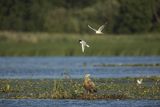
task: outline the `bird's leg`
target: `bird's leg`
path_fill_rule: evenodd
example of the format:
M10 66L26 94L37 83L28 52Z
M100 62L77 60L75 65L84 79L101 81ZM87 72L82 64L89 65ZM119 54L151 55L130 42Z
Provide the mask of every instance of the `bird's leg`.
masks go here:
M88 96L90 93L88 90L87 92Z

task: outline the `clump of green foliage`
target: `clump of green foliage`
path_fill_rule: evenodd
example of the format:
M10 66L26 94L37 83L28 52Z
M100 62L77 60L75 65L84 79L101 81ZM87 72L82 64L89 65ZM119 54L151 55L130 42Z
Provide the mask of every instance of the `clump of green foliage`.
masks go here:
M2 91L6 93L10 92L11 90L11 88L9 84L6 84L3 88L2 86Z

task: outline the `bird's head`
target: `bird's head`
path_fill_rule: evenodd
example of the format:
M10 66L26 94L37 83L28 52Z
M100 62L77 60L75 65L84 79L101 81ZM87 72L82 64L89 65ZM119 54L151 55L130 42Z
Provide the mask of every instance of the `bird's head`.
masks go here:
M90 76L90 74L86 74L85 77L85 78L89 78Z
M82 40L79 40L80 43Z

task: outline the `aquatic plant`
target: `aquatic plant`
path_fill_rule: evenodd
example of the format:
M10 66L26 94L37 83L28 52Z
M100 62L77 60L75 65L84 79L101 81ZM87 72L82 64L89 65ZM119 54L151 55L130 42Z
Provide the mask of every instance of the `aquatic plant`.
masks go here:
M93 79L97 87L97 93L95 93L87 94L82 85L83 81L82 79L71 79L73 78L67 79L36 79L32 80L28 79L0 79L0 98L19 98L17 99L26 98L36 98L43 99L47 98L52 99L156 99L160 100L160 77L140 77L144 80L141 85L137 85L136 80L139 78L131 78L127 77L129 78L100 78L102 79L94 78Z
M11 91L11 88L9 84L6 84L2 89L3 92L7 93Z

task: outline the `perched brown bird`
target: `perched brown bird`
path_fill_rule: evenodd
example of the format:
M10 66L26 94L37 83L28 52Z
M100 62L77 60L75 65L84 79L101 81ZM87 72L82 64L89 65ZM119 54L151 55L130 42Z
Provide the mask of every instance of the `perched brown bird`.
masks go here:
M88 93L98 92L97 91L95 85L91 79L90 78L90 74L86 74L84 80L83 86Z

